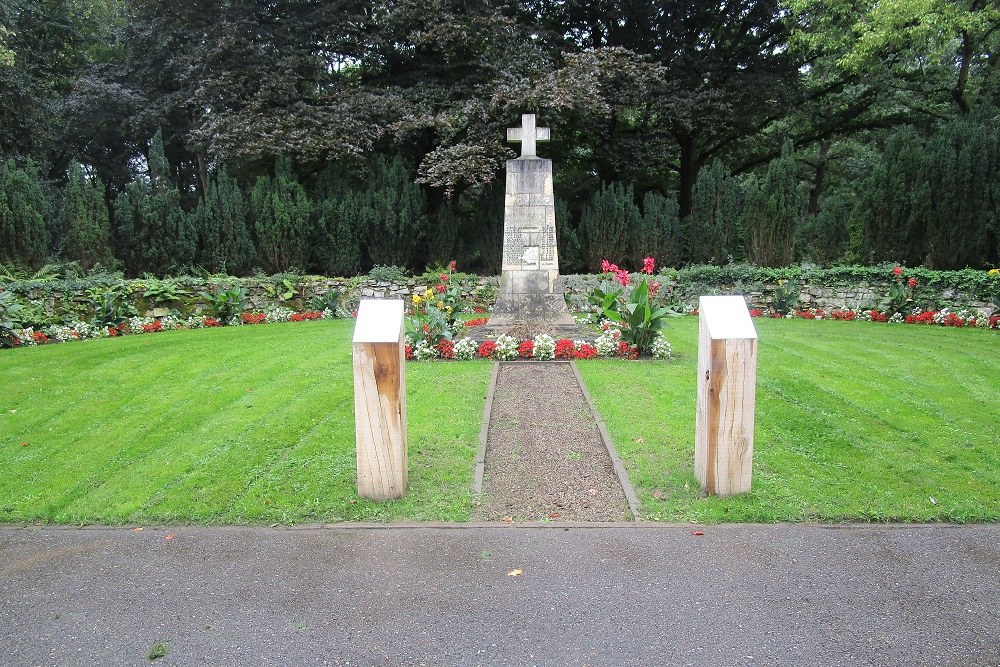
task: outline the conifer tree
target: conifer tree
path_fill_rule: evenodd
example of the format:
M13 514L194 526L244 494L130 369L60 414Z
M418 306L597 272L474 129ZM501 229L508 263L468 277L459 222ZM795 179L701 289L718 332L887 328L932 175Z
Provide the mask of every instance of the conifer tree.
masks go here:
M416 250L424 239L428 225L427 204L426 197L399 155L389 160L379 155L374 162L361 216L361 233L368 256L373 264L383 265L408 266L414 258Z
M182 209L180 193L170 178L170 171L163 147L162 135L159 130L152 140L148 161L148 179L134 179L117 198L114 205L119 259L124 261L126 272L132 275L148 272L160 275L188 267L196 258L197 240L193 218Z
M313 258L313 265L326 275L350 277L359 274L361 267L361 250L356 226L363 203L363 195L358 192L346 190L336 196L331 195L316 204L317 220L316 228L317 236Z
M237 182L229 176L224 164L216 174L210 177L204 201L200 201L194 215L194 222L199 241L197 260L199 265L213 273L226 272L235 275L246 275L251 271L256 260L256 250L251 239L246 218L246 208L243 195Z
M62 239L60 255L66 261L78 261L84 269L88 270L99 264L109 268L113 263L110 216L104 195L104 186L98 177L88 177L80 164L74 162L70 169L59 215L59 227L62 231Z
M596 192L591 201L583 210L580 227L585 247L585 257L589 268L593 270L598 268L604 259L617 264L625 263L631 249L630 236L638 229L641 217L640 212L634 201L633 186L615 182L610 184L602 184L600 191Z
M639 233L635 235L631 262L634 267L641 267L644 258L650 256L654 257L658 266L669 267L679 267L683 259L683 242L679 217L679 205L675 196L667 197L657 192L650 191L643 198L642 216Z
M486 272L491 275L500 274L502 267L502 262L504 222L504 191L503 184L498 182L483 187L474 204L474 221L472 227L472 235L479 258Z
M750 262L759 266L787 266L794 261L794 246L802 208L802 198L797 185L792 143L788 140L784 145L780 157L770 162L762 179L757 179L750 188L747 206L747 219L748 258Z
M251 196L254 224L257 240L258 258L265 270L273 273L287 271L291 269L306 269L310 255L310 242L315 237L311 212L311 203L304 188L298 181L292 171L290 158L284 157L276 162L274 179L263 176L258 179Z
M687 240L687 261L694 264L725 264L731 258L736 259L744 257L744 214L745 192L739 181L730 174L722 162L715 159L699 171L692 195L693 205L691 214L684 221L685 233Z
M18 167L12 158L0 163L0 263L36 269L44 263L48 249L49 237L46 221L50 208L33 164L29 161L24 168Z
M583 271L585 269L579 237L572 223L572 216L567 201L557 197L555 205L556 226L559 266L560 273L571 274Z
M463 223L463 216L457 198L450 198L443 201L430 227L427 239L428 260L435 266L444 266L456 257L456 249L460 229Z

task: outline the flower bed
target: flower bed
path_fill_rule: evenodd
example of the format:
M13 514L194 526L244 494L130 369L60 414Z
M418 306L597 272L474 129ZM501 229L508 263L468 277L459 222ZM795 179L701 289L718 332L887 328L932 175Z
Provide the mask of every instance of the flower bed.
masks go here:
M223 322L213 317L195 316L184 318L166 316L161 318L145 317L133 317L115 325L99 326L82 322L75 322L68 325L53 325L37 330L33 328L15 329L14 333L17 338L13 347L44 345L43 344L154 333L165 331L210 328L223 326ZM296 312L286 308L278 308L263 312L243 313L224 324L235 326L282 322L295 322L333 318L335 314L330 311L312 311Z

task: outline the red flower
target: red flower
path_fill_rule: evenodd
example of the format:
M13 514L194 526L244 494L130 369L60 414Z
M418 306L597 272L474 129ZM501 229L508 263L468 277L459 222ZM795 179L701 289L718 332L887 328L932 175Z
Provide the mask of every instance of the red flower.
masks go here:
M881 312L876 310L870 310L869 314L871 321L876 322L888 322L888 316Z
M108 335L111 337L116 337L120 335L120 332L115 327L109 326L108 329Z
M892 269L892 273L896 276L901 276L903 272L903 271L902 267L897 266Z
M613 271L612 266L616 271L617 267L611 264L608 260L604 259L601 263L601 269L602 273L608 273Z
M446 290L446 285L443 283L439 283L436 287L436 291L440 294L445 292Z
M158 332L162 331L162 324L158 321L154 321L153 323L147 324L143 324L142 327L144 333L151 333Z
M413 345L405 345L404 349L405 353L405 358L408 360L412 360L415 358L413 352Z
M658 292L659 288L661 287L661 283L657 281L653 281L649 286L649 294L650 298L654 298Z
M534 344L534 340L526 340L521 342L518 348L518 355L524 358L529 358L533 356Z
M448 267L447 267L449 271L454 271L456 270L457 264L456 260L451 260L453 261L449 262Z
M638 359L638 350L637 346L631 346L625 341L620 341L618 345L618 356L625 359Z
M47 343L49 339L47 335L41 332L33 332L32 337L36 344L42 344Z
M221 322L217 319L209 317L206 317L203 322L205 327L221 327Z
M917 281L915 278L911 277L908 281L908 285L911 289L917 287Z
M446 359L454 359L454 343L450 340L446 339L442 339L435 347L438 351L441 358Z
M486 308L479 306L477 306L473 308L473 312L477 314L481 314L486 312Z
M439 274L439 277L442 282L446 282L448 279L448 274L442 273L443 274Z
M487 359L492 357L496 349L496 342L488 340L480 344L477 351L477 355L481 358Z
M475 327L479 326L484 325L488 322L488 318L483 317L471 319L465 322L465 327Z
M654 271L655 265L655 261L653 257L646 257L643 261L643 267L642 271L647 274L652 275Z
M592 359L598 357L598 352L595 346L589 343L582 343L576 353L576 357L580 359Z
M577 356L574 342L568 339L561 339L555 342L554 357L561 359L572 359Z
M749 310L749 313L751 317L760 317L762 313L761 309L755 308Z
M267 317L265 313L245 313L241 315L242 322L249 325L265 323Z
M617 277L622 286L628 286L630 282L630 277L627 271L618 269L616 268Z

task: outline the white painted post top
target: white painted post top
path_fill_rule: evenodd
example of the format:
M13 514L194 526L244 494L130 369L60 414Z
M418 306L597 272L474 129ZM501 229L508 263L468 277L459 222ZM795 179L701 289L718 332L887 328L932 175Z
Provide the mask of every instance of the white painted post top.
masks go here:
M398 343L403 325L404 304L402 300L374 299L362 299L359 306L353 341L355 343Z
M522 114L522 127L518 128L507 128L507 138L508 142L521 142L522 146L521 158L528 158L537 157L536 152L536 141L550 141L550 129L544 127L540 128L536 128L535 121L535 114Z
M702 296L699 300L699 312L706 322L710 336L713 340L732 339L757 339L757 334L747 307L744 297L739 295L727 295L725 296Z

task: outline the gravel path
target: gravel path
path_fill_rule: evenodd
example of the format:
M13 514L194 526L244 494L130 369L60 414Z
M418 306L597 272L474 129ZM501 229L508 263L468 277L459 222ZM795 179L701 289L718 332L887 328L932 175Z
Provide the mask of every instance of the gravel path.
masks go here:
M502 363L499 369L487 440L482 504L478 507L476 519L482 521L632 521L620 482L615 474L612 462L571 368L567 363Z

